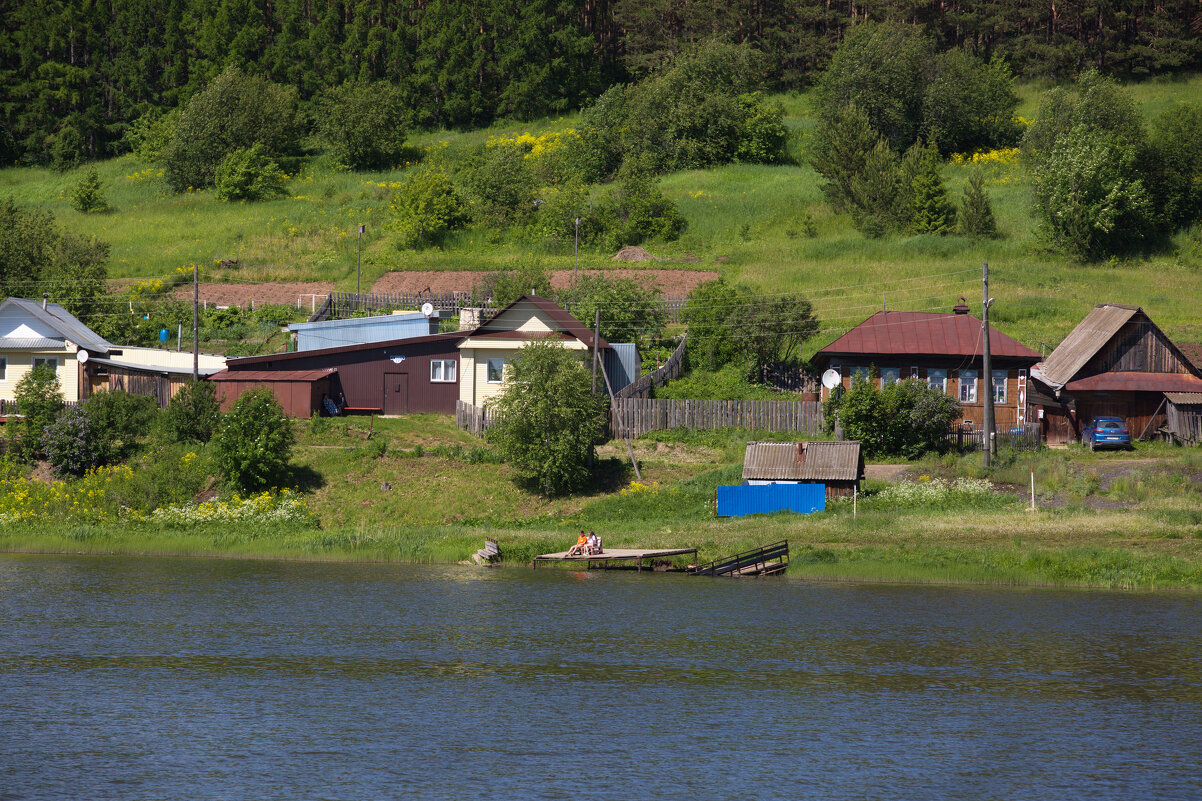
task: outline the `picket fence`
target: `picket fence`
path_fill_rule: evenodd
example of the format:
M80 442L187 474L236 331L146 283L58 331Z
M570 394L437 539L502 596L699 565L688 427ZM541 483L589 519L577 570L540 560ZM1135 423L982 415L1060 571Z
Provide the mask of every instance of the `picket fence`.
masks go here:
M1010 448L1014 450L1038 450L1043 444L1041 428L1038 423L1028 423L1021 427L997 431L995 437L997 448ZM945 442L951 450L962 451L984 451L985 429L975 428L969 424L962 424L953 427L945 436Z

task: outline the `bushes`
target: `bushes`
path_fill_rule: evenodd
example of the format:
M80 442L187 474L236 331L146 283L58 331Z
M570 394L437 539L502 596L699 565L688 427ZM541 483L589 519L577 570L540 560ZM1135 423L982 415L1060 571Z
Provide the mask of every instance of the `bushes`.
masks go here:
M135 395L119 390L95 393L80 406L92 427L92 436L97 464L112 464L129 458L133 453L139 439L147 435L159 411L155 397Z
M385 169L395 166L404 159L409 123L409 109L400 87L381 81L372 83L360 82L347 83L327 90L318 99L317 129L329 145L332 153L338 161L356 170Z
M647 342L660 336L667 322L665 310L659 302L661 292L656 288L629 278L610 279L604 276L586 274L579 279L575 285L557 297L558 302L567 307L576 318L588 324L595 319L595 313L599 311L602 337L611 342Z
M5 428L11 427L9 434L23 457L30 458L39 450L43 433L46 427L54 422L64 407L61 391L61 386L56 370L42 363L34 367L18 381L14 394L21 417L7 424Z
M84 213L104 211L108 209L108 205L103 193L101 181L95 168L91 167L84 174L72 189L71 198L71 206L77 211Z
M953 422L961 416L959 402L939 389L913 379L894 382L878 390L874 381L856 377L850 390L840 395L832 395L824 404L824 419L828 431L833 430L837 416L847 438L860 441L867 456L899 455L909 459L917 458L927 451L940 451L944 446L944 437Z
M261 145L272 158L296 149L299 134L296 89L289 87L281 87L261 77L247 75L230 66L181 108L170 140L161 152L166 180L176 192L213 186L219 166L226 157L235 151Z
M216 169L214 181L217 199L225 201L255 201L279 197L284 194L284 173L269 155L265 146L260 143L248 148L240 148L226 155Z
M220 407L216 397L216 384L206 382L190 382L183 386L170 401L162 417L161 430L168 441L179 443L207 443L216 431L220 422Z
M271 486L280 479L288 463L295 438L292 421L285 415L283 409L270 390L258 389L246 392L236 401L232 409L224 418L214 438L217 463L231 485L244 491L256 491Z
M44 428L41 440L41 447L56 474L61 475L81 476L99 463L95 439L96 430L86 412L80 408L69 408L58 418Z
M398 234L398 245L409 248L421 248L440 245L447 234L462 227L468 220L466 208L446 171L437 165L426 165L415 170L395 193L390 207L392 214L389 227Z
M612 249L639 244L649 239L676 240L688 225L675 203L663 195L655 184L649 171L640 163L628 162L623 168L620 180L612 195L602 205L601 216L605 240Z

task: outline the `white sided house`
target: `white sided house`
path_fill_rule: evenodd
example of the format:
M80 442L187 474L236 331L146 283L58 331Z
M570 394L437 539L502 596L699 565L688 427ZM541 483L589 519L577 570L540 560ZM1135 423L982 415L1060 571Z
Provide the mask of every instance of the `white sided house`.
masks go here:
M489 320L466 336L458 345L460 353L460 401L480 407L504 389L508 376L507 364L531 341L550 338L561 342L566 349L579 351L583 360L591 351L594 343L594 332L552 301L537 297L524 295L500 311ZM602 337L597 343L601 354L612 349Z
M60 382L64 399L69 402L78 402L81 398L81 366L90 356L107 357L114 347L58 304L9 297L0 303L0 400L14 401L16 384L37 365L45 364L54 369Z

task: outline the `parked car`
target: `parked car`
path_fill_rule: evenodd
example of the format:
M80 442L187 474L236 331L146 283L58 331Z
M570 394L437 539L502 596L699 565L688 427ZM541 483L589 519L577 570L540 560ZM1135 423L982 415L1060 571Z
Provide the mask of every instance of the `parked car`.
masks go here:
M1123 417L1099 416L1092 419L1082 435L1083 444L1088 444L1091 451L1101 448L1128 448L1132 445L1128 427Z

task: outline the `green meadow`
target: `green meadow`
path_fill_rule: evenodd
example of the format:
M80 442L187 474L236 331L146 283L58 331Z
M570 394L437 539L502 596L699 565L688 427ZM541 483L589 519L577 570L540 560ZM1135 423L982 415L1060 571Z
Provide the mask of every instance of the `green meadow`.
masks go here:
M980 161L1003 236L985 242L954 236L866 238L824 203L817 176L804 159L814 118L806 94L779 95L786 112L794 163L780 166L740 165L671 174L660 179L661 189L678 203L689 224L679 242L646 244L647 249L665 261L640 265L661 268L717 270L766 292L799 291L811 297L824 328L808 348L814 351L879 308L945 311L961 296L976 306L981 294L980 265L989 262L996 327L1037 349L1050 350L1098 302L1141 304L1170 335L1181 341L1202 341L1202 319L1196 313L1194 298L1202 297L1202 231L1181 232L1166 250L1135 259L1083 265L1046 250L1030 211L1030 180L1014 157L996 153ZM317 154L294 165L286 199L252 204L221 204L208 192L170 193L158 168L128 156L97 164L111 212L84 215L71 210L67 197L80 172L60 174L41 169L13 168L0 171L0 193L54 213L64 228L101 237L112 244L111 276L121 278L164 276L196 262L207 281L325 280L345 290L355 287L357 224L367 224L362 253L365 285L391 270L494 270L533 260L553 269L571 269L572 253L552 250L519 234L472 229L455 234L440 250L398 250L387 228L389 195L406 169L373 174L338 171L327 157ZM431 148L452 165L492 136L570 128L574 117L523 124L501 123L476 132L421 132L412 138L415 156ZM1202 102L1202 77L1152 80L1127 87L1149 117L1181 102ZM945 185L957 199L971 167L950 162L944 168ZM1034 118L1043 85L1021 85L1020 117ZM609 252L582 252L580 265L594 270L616 266Z

